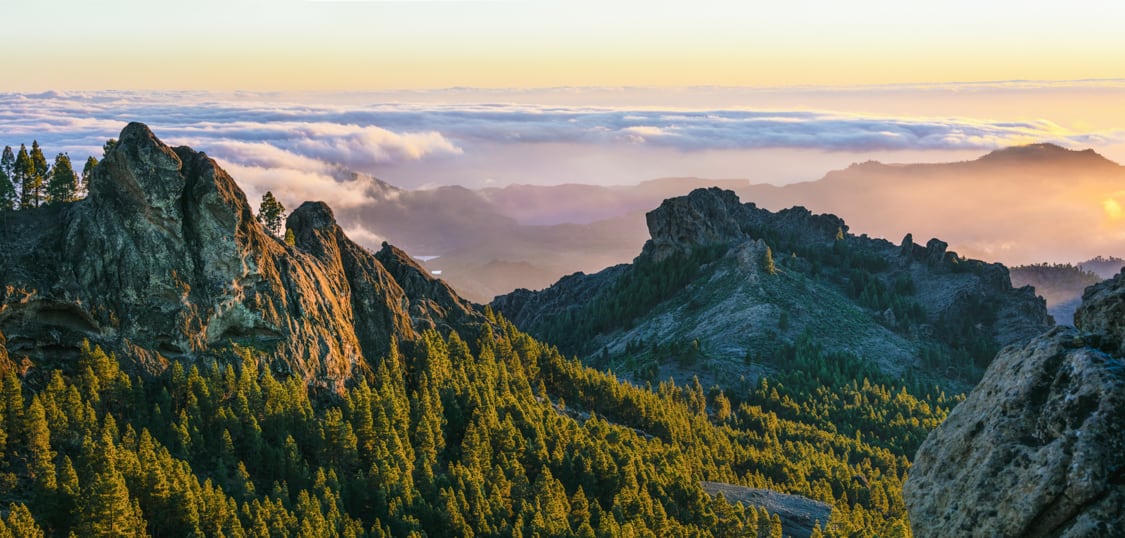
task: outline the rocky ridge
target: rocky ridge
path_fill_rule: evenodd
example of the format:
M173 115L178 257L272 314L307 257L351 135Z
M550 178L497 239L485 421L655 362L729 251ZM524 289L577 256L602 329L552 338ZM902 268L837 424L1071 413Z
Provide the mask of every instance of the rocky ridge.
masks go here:
M925 441L918 452L904 494L915 536L1121 536L1125 523L1125 319L1125 272L1088 288L1075 317L1076 328L1058 328L1021 347L1007 347L995 359L976 388Z
M0 329L11 357L65 356L85 339L136 358L139 369L160 370L169 358L201 359L220 355L236 343L262 352L275 370L300 376L311 384L335 388L389 350L393 338L407 343L429 328L472 331L484 316L390 245L375 256L346 237L324 203L305 203L287 218L296 242L290 246L266 233L235 181L203 152L166 146L143 124L131 123L123 130L116 145L94 171L85 201L19 212L0 223Z
M704 354L728 363L734 379L745 370L745 357L812 332L826 348L850 352L879 362L881 370L896 376L921 368L921 348L945 337L940 329L962 319L980 320L979 327L968 327L995 348L1028 340L1053 325L1042 302L1030 288L1013 289L1004 266L964 259L936 238L920 246L908 235L900 245L849 233L848 225L835 215L816 215L801 206L774 212L741 203L734 192L711 188L667 200L646 216L651 238L631 265L618 266L593 275L575 274L540 292L521 290L496 298L492 306L533 335L554 342L591 315L588 304L611 309L644 293L631 288L625 296L613 295L641 277L641 266L655 267L670 260L698 260L698 266L659 269L695 272L682 286L653 299L653 306L632 319L599 326L567 351L583 355L624 356L640 342L658 346L697 341ZM772 273L766 266L767 250L775 265ZM918 319L904 319L904 311Z

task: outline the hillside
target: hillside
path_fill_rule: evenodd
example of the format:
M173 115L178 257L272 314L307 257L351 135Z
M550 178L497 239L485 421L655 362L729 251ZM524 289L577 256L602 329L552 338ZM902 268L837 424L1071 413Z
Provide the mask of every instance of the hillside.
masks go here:
M750 390L728 393L693 382L642 388L582 365L520 331L503 317L471 305L390 244L372 254L348 240L324 203L306 202L288 218L292 246L263 233L235 181L202 153L163 145L144 125L130 124L95 171L87 200L3 213L0 330L0 535L31 536L599 536L890 535L908 530L900 489L918 444L960 398L848 369L777 380L764 378Z
M936 239L921 247L908 235L901 245L848 233L848 225L833 215L815 215L800 207L774 213L740 201L733 192L702 188L687 196L670 199L646 215L651 238L631 265L618 266L593 275L573 274L540 293L522 290L497 298L493 307L530 333L586 358L590 363L643 380L655 381L672 375L681 380L701 371L706 381L728 386L743 375L752 380L763 372L786 371L798 364L793 355L803 348L845 354L892 378L926 379L957 388L973 382L1001 346L1026 341L1051 325L1042 301L1029 288L1013 289L1004 266L961 258Z

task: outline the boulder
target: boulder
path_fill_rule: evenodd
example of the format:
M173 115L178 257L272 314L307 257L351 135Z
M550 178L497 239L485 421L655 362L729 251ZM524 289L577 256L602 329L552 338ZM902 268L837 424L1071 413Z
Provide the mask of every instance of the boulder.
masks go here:
M1074 328L1059 327L1021 347L1006 347L991 364L979 385L949 415L944 423L930 434L917 453L904 493L915 536L1121 536L1125 527L1125 364L1122 360L1125 278L1119 277L1088 288Z

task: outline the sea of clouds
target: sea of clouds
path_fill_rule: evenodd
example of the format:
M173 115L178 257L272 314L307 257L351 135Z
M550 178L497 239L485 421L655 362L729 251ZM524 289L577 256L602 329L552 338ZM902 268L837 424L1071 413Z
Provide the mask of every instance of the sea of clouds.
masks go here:
M1120 142L1123 132L1073 132L1047 120L998 121L961 117L896 117L812 110L756 110L738 107L711 109L569 106L494 103L460 104L423 103L387 102L378 95L349 94L338 100L331 94L298 95L247 93L132 91L51 92L35 94L0 93L0 145L30 144L35 138L48 153L66 152L79 163L87 155L100 156L102 143L131 121L146 122L167 144L192 146L219 160L253 197L271 189L284 200L322 199L337 207L356 207L369 201L371 182L350 172L381 176L406 188L442 184L463 184L475 188L490 183L490 178L507 178L503 167L521 165L520 177L534 183L535 166L545 170L564 165L587 150L625 155L673 155L681 159L724 152L773 149L836 152L988 150L1021 143L1049 141L1076 148ZM413 175L396 183L393 172L410 165ZM518 155L535 155L532 163L519 160ZM554 152L541 151L542 147L564 148Z

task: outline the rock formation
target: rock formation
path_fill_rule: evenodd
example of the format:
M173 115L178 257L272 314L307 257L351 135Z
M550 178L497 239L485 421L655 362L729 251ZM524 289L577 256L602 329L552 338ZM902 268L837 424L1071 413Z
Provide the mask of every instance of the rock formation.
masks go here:
M484 318L419 267L397 265L393 276L375 256L348 239L336 224L330 209L322 203L305 203L288 218L296 241L292 247L266 233L236 182L209 157L186 147L172 148L160 142L144 124L131 123L122 131L119 141L92 173L88 197L81 202L18 212L0 225L0 330L7 336L7 351L14 357L64 356L85 339L131 356L141 369L160 369L167 358L203 358L219 354L233 342L262 352L277 371L293 373L317 385L338 387L355 372L388 351L392 337L408 342L427 328L470 330Z
M935 238L920 247L908 236L901 247L880 239L851 235L847 223L833 215L818 215L800 206L773 212L740 202L735 193L712 187L667 200L646 215L651 238L631 265L620 265L592 275L573 274L542 291L519 290L495 299L492 306L529 333L561 346L567 352L602 357L625 354L642 342L647 346L681 346L695 341L709 356L729 363L722 377L729 381L747 373L746 357L771 352L809 332L826 348L849 352L879 363L879 368L893 377L930 368L936 381L945 382L964 372L946 373L975 360L982 367L1002 345L1025 342L1052 326L1043 302L1030 288L1013 289L1004 266L962 258ZM975 346L989 351L956 363L926 366L920 358L923 347L945 346L948 356L967 346L951 339L967 332L976 337ZM623 304L644 302L626 314L631 319L596 319L599 311L626 312ZM668 375L697 373L661 370L661 379ZM766 270L767 251L776 269ZM968 390L964 384L951 388Z
M1112 279L1088 288L1076 317L1076 328L1058 328L1021 347L1007 347L996 358L977 387L927 439L918 452L904 494L915 536L1120 536L1125 534L1125 311L1125 272Z

